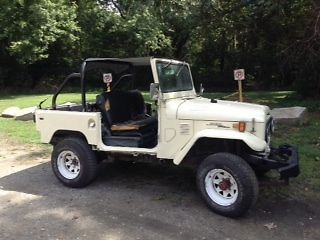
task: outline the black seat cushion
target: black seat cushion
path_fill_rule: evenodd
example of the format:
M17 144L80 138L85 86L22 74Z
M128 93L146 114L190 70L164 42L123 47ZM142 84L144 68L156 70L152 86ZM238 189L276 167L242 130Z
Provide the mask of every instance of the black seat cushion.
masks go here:
M132 90L127 93L129 95L130 103L131 119L133 120L137 120L142 119L145 117L146 113L146 107L145 102L143 96L140 91L136 90Z
M126 92L120 91L106 92L97 96L96 103L101 113L103 122L106 129L103 138L104 143L111 146L143 147L151 148L155 146L157 142L157 136L158 122L156 117L146 116L146 106L142 94L137 90L134 90Z
M121 131L121 129L129 129L130 127L134 130L138 129L145 126L157 126L157 117L146 117L146 109L144 100L142 95L138 90L134 90L126 92L120 91L106 92L102 94L97 96L97 105L100 110L102 115L102 119L105 124L107 128L112 129L112 126L116 125L118 127L113 127L117 131ZM108 108L110 109L106 109L106 103L108 100ZM123 126L126 125L127 127Z
M105 93L106 95L104 99L109 100L110 108L109 113L110 111L111 121L111 125L127 121L131 119L131 107L132 103L131 102L130 95L125 92L119 91L114 91L109 93Z
M97 96L97 104L100 110L104 116L105 120L108 121L110 126L114 124L125 122L130 120L134 120L143 119L145 115L146 111L145 103L142 94L137 90L133 90L126 92L120 91L106 92L102 94ZM105 104L109 100L110 109L106 110ZM109 113L104 112L106 111Z

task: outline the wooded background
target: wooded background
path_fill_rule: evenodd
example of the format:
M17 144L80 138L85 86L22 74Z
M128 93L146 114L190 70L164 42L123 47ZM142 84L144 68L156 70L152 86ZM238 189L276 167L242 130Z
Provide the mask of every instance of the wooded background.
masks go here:
M277 89L296 90L303 96L320 97L320 2L315 0L189 0L45 0L0 0L0 86L2 91L17 89L23 90L35 89L51 91L67 73L78 70L82 60L88 57L124 57L155 56L180 59L191 63L196 86L202 82L207 90L229 90L234 88L233 68L246 68L246 86L256 90Z

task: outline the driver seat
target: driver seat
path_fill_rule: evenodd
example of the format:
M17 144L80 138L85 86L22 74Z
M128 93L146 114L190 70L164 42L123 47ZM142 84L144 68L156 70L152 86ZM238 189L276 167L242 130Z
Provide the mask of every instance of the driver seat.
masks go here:
M102 116L102 121L104 124L105 130L103 136L105 144L115 146L138 147L155 147L157 140L157 128L158 122L156 117L146 116L146 109L144 100L142 94L137 90L132 90L127 92L119 91L106 92L101 94L96 97L96 102Z

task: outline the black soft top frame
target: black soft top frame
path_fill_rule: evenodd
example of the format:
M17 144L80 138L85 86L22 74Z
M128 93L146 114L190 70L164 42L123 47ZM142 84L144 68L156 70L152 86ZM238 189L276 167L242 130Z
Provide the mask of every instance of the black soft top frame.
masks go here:
M115 64L128 65L128 67L139 67L143 66L147 67L151 65L151 61L152 57L142 57L138 58L122 58L124 59L116 58L89 58L85 60L82 64L81 68L80 73L73 73L67 76L54 94L52 100L52 109L56 109L56 101L57 97L60 93L68 81L73 78L80 78L81 86L81 93L82 111L87 111L86 100L86 89L85 74L88 65L92 65L89 63L97 63L93 65L93 66L100 63L104 63L102 64L108 63Z

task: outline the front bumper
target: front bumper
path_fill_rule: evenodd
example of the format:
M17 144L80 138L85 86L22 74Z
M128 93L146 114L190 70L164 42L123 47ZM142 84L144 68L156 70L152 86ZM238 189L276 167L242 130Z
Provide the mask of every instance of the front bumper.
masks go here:
M280 179L287 179L292 177L296 177L300 174L299 163L299 156L297 148L293 146L289 145L283 145L278 148L271 148L270 154L268 156L262 155L250 155L250 163L252 163L256 169L261 170L265 170L276 169L280 174Z

